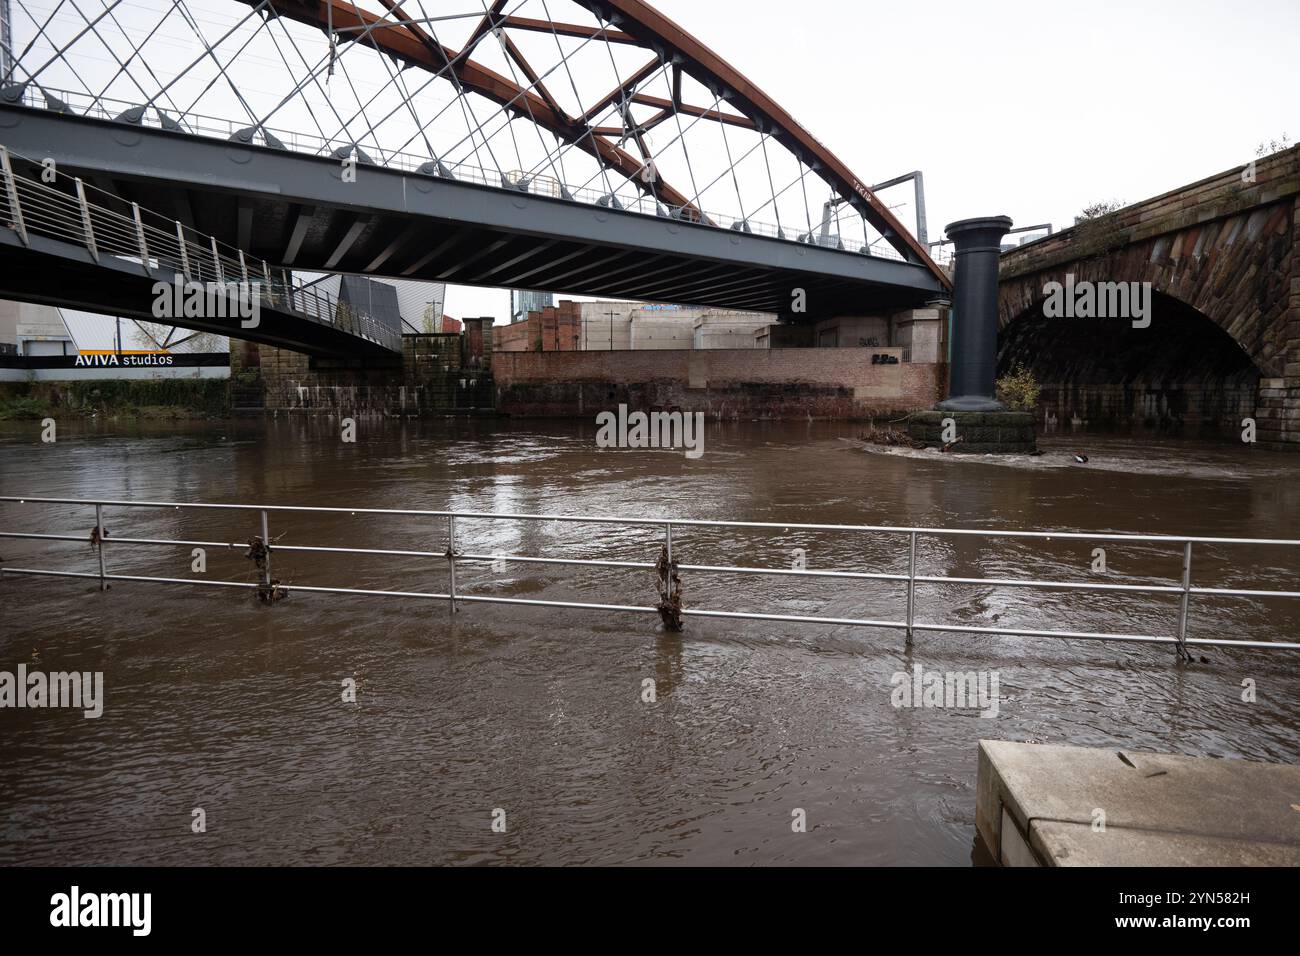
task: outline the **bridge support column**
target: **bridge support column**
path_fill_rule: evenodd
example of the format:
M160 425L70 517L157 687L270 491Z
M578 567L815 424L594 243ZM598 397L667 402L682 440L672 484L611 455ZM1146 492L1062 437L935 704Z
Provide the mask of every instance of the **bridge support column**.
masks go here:
M1006 410L996 398L998 260L1001 237L1012 227L1012 220L1004 215L958 221L947 226L946 233L954 244L955 267L954 280L954 324L948 398L937 406L941 411L993 412Z
M1009 217L1001 216L962 220L946 226L946 233L955 246L954 315L948 397L936 406L936 410L918 413L911 417L908 430L914 439L949 450L983 453L1028 453L1035 449L1034 417L1032 413L1008 411L996 398L998 270L1001 238L1013 225Z
M230 381L230 406L233 414L261 414L265 407L264 382L261 375L261 357L260 348L256 343L230 338L229 343Z

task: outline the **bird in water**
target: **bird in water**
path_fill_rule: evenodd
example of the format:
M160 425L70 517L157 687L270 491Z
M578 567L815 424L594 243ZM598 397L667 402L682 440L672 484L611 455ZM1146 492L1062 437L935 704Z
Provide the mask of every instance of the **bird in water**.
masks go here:
M1077 454L1077 453L1073 456L1076 463L1087 463L1089 459L1087 455Z

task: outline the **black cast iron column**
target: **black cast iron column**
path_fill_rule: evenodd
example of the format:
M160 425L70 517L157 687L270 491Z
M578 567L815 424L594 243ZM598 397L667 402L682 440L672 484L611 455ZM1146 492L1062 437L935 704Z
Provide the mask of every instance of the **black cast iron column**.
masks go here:
M936 407L948 411L1001 411L1006 409L994 398L997 355L997 318L998 264L1001 237L1012 227L1012 220L1005 216L961 220L948 225L945 232L954 245L955 265L953 304L954 312L952 352L948 398Z

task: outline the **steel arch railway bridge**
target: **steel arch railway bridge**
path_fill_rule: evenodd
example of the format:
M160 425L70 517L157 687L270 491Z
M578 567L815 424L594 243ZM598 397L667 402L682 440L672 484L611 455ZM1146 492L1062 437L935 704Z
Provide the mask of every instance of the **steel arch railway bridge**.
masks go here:
M948 278L872 189L753 83L689 33L640 0L462 0L457 11L419 0L13 0L12 37L0 91L0 143L17 155L54 162L70 184L78 177L129 211L135 204L279 269L341 272L762 310L797 320L908 309L948 292ZM53 283L58 265L27 254L22 269L3 267L0 296L30 300ZM790 311L798 288L807 311Z

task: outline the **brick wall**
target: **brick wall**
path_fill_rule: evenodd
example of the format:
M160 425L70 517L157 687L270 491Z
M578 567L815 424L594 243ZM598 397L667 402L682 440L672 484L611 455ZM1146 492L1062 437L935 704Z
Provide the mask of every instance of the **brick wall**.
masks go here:
M518 352L557 351L571 351L581 348L581 321L580 304L569 300L562 300L558 305L529 313L526 319L500 327L496 332L494 347L496 351Z
M464 319L464 335L461 340L461 363L464 368L490 372L492 351L494 347L495 332L492 317L478 317Z
M863 349L677 350L594 352L499 352L494 356L498 411L518 416L584 416L625 403L634 408L674 408L705 412L718 418L809 418L856 419L927 408L940 399L946 384L946 366L937 364L870 365L871 350Z
M1091 428L1144 429L1187 436L1234 438L1240 435L1242 419L1251 415L1256 402L1256 375L1247 380L1203 386L1188 382L1172 388L1138 383L1110 384L1042 383L1035 416L1041 425L1050 414L1064 430L1076 416Z
M496 329L494 345L496 351L520 352L525 351L540 351L535 345L539 342L537 324L532 322L531 318L502 326Z
M1283 320L1284 359L1282 376L1261 380L1255 416L1258 420L1258 439L1268 447L1300 451L1300 195L1295 200L1293 210L1287 307Z
M463 414L491 411L494 395L490 368L482 366L468 335L448 334L404 335L401 364L388 367L355 367L263 345L255 346L262 385L263 406L267 411L322 412L332 414L401 416ZM491 321L478 326L479 348L490 347ZM237 366L232 352L232 372L252 365L243 354Z
M230 406L235 414L260 412L264 407L263 381L261 377L260 366L261 357L260 348L256 343L232 338L229 343L230 351Z

